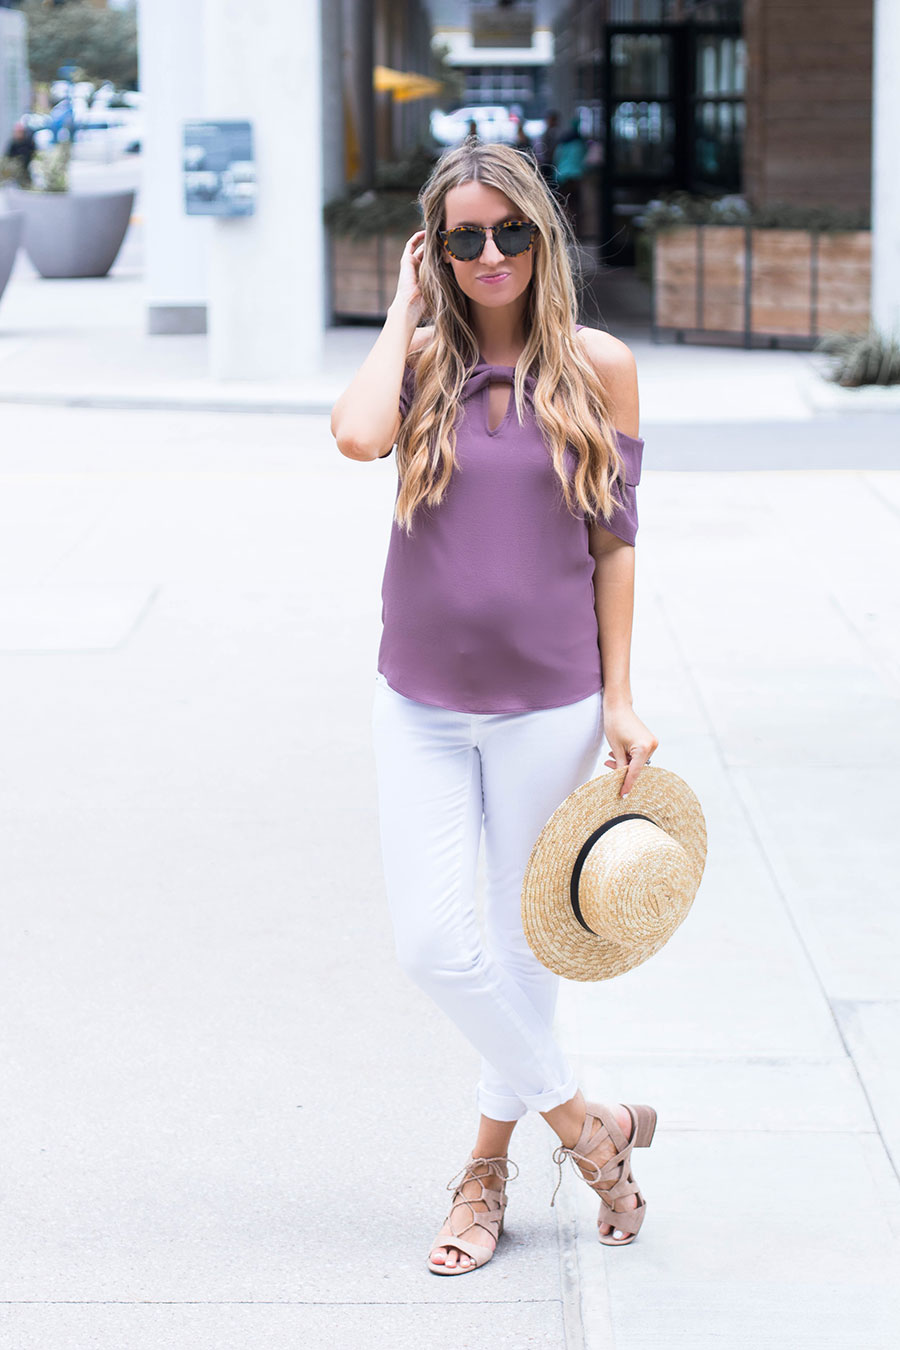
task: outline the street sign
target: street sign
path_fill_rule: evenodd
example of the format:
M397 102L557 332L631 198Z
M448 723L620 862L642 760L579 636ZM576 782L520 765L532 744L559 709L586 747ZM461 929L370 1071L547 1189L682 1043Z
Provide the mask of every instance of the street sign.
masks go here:
M251 122L242 120L191 120L184 123L183 161L186 214L222 216L246 216L254 213L257 190Z

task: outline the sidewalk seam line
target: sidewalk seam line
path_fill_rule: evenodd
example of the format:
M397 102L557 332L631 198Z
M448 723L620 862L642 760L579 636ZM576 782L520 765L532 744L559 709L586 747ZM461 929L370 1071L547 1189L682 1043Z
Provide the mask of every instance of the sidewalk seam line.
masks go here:
M818 988L837 1036L852 1064L859 1088L867 1105L889 1164L895 1176L900 1182L900 1171L885 1138L858 1065L838 1020L829 994L798 921L785 884L767 846L767 840L771 835L767 823L761 822L760 814L755 808L755 795L748 780L746 768L729 764L715 724L711 716L693 668L686 658L677 627L672 622L662 594L657 590L654 596L662 619L715 748L726 781L738 805L798 943L812 977ZM748 796L754 799L752 808Z
M174 1307L189 1306L217 1307L224 1306L330 1307L416 1307L426 1305L440 1307L448 1307L444 1299L388 1300L322 1300L208 1299L30 1299L14 1300L0 1300L0 1307L23 1306L170 1306ZM454 1306L491 1306L548 1305L561 1303L559 1298L481 1299L454 1300Z

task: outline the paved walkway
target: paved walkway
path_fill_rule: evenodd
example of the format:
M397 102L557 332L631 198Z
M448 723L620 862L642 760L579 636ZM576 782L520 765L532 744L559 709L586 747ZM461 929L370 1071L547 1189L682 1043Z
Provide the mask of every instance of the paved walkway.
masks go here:
M641 366L648 467L642 485L634 651L636 708L661 738L656 758L694 785L707 812L711 853L693 912L668 946L646 966L601 986L563 986L559 1029L592 1095L656 1103L661 1118L653 1149L634 1156L649 1215L637 1244L610 1251L595 1242L591 1196L569 1176L550 1211L552 1138L530 1118L517 1135L508 1235L491 1265L455 1280L433 1278L422 1257L447 1202L443 1185L468 1148L474 1054L395 967L380 879L368 721L393 464L342 461L322 417L7 405L0 448L0 658L6 937L0 951L0 1025L5 1039L0 1340L12 1350L315 1348L353 1344L435 1350L893 1350L900 1318L900 923L896 906L900 798L900 476L890 414L872 414L871 460L856 455L850 420L810 410L801 415L790 380L773 378L807 358L786 354L659 350ZM766 425L752 418L751 374L767 363L774 382L755 381L755 417L809 428L803 468L657 466L653 446L682 426L686 444L717 421L694 416L666 362L721 375L720 422L768 455ZM77 310L39 322L24 293L50 285L20 275L0 306L0 347L18 336L20 357L0 356L0 375L59 333L80 331ZM814 429L845 428L843 468L817 467ZM112 302L93 339L113 370L124 328Z

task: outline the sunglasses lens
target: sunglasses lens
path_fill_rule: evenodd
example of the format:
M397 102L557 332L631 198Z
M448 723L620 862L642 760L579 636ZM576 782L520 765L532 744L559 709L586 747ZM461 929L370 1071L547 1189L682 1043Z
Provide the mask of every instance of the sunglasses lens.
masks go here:
M458 260L471 261L478 257L483 249L485 241L485 235L483 231L472 229L458 229L449 235L448 246L451 252Z
M493 235L499 250L507 256L515 256L526 251L532 240L532 230L530 224L517 222L504 226Z

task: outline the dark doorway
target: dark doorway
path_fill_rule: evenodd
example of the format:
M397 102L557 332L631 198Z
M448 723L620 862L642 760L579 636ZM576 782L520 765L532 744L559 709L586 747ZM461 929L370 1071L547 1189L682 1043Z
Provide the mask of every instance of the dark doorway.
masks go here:
M605 27L601 84L605 126L605 160L600 179L600 259L620 265L634 262L634 218L649 200L680 188L693 192L740 192L744 133L743 45L740 22L691 22L676 24L611 23Z

